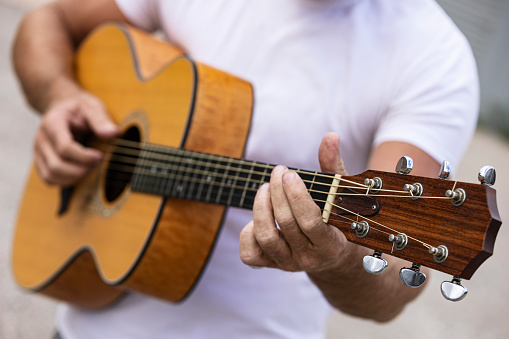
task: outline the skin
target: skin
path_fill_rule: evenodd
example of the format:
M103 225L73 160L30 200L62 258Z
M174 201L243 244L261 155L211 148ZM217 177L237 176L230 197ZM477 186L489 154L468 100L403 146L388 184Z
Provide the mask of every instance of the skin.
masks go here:
M399 268L410 264L399 259L388 257L389 267L384 274L377 276L367 275L362 266L362 257L373 252L350 243L339 230L323 222L319 208L312 200L299 176L282 165L273 170L270 182L259 189L253 208L253 220L242 230L240 238L240 257L245 264L255 267L269 267L289 271L305 271L313 282L319 287L331 305L346 313L382 322L391 320L404 309L405 305L419 294L423 289L412 289L402 285L398 277ZM96 150L83 147L75 139L80 133L91 132L104 139L110 139L118 133L117 128L111 121L101 102L97 98L81 89L74 79L72 73L72 60L75 47L92 28L107 20L128 21L112 0L63 0L43 6L28 14L20 25L13 50L13 58L16 71L30 104L42 114L42 121L34 142L35 160L39 173L46 182L57 185L71 185L80 179L101 160L102 154ZM368 168L392 172L397 161L402 154L413 158L415 166L413 174L424 176L437 176L440 165L427 154L415 146L399 142L387 142L373 149ZM318 152L322 172L346 174L339 150L339 135L330 132L323 139Z

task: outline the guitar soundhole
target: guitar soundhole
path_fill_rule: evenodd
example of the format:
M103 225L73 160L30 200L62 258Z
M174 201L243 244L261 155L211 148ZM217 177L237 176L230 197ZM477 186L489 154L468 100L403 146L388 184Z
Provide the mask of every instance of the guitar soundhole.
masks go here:
M105 196L108 202L114 202L122 193L124 191L131 181L138 156L140 151L139 147L140 137L140 133L137 127L130 127L118 140L112 152L105 178Z

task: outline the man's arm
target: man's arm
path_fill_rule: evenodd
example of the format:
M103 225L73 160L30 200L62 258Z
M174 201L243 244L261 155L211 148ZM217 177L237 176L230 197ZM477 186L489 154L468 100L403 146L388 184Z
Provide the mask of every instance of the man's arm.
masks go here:
M16 38L13 49L13 60L16 72L24 90L28 101L35 109L43 114L41 126L36 136L35 149L35 162L42 177L49 183L64 185L71 184L81 177L100 160L101 155L97 150L86 148L75 141L74 132L92 132L103 138L112 138L116 133L116 128L110 120L104 108L99 100L83 90L75 81L73 75L73 60L75 47L94 27L106 20L127 21L113 0L89 0L85 1L69 0L60 0L41 7L28 14L21 23Z
M331 305L348 314L381 321L388 321L401 312L406 304L417 296L422 290L405 287L399 280L398 269L409 264L397 258L387 258L390 267L383 274L376 276L366 273L362 265L362 257L372 251L348 242L345 237L338 229L323 223L319 208L311 199L303 182L295 173L283 167L277 167L272 174L271 182L260 189L255 200L253 221L246 226L241 234L241 258L247 265L272 267L290 271L306 271L311 279L321 290ZM415 166L413 175L434 176L439 172L439 164L428 155L417 147L402 142L388 142L381 145L374 151L369 163L369 168L393 172L397 161L403 154L413 158ZM322 172L346 174L339 153L339 136L329 133L322 142L319 153ZM274 221L278 222L279 230Z

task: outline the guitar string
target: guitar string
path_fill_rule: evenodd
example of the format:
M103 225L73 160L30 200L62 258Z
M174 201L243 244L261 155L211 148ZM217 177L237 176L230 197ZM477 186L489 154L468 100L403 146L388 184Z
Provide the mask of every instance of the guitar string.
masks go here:
M323 186L354 189L369 188L369 186L364 184L359 183L345 179L341 180L357 186L349 186L341 185L337 186L315 181L312 183ZM334 176L320 173L296 170L297 173L309 175L314 175L330 179ZM142 159L155 160L170 160L180 159L173 156L168 156L164 159L162 154L156 154L160 157L145 157ZM201 162L195 165L208 166L217 169L224 169L225 167L219 164L213 164ZM399 196L405 198L409 196L407 191L402 191L382 189L376 190L391 193L402 193L405 195ZM260 172L255 172L241 168L234 170L237 172L252 173L256 175L265 175ZM123 163L125 164L136 164L136 159L127 157L123 159L130 160ZM273 169L273 166L259 163L253 163L260 167ZM149 164L145 164L145 166L154 165L161 165L160 162L155 161ZM228 159L235 160L240 163L241 162L247 165L251 164L243 162L245 161L231 158L226 158ZM136 173L147 174L158 176L157 172L146 173L138 172ZM243 177L235 176L231 176L228 178L239 179L244 179ZM441 199L451 199L448 197L435 197ZM174 167L174 164L169 167L160 167L166 169ZM193 174L197 173L195 168L191 170ZM210 173L207 171L198 170L198 174L200 172ZM311 183L311 181L303 179L304 182ZM199 153L195 154L206 156L205 154ZM130 153L127 155L137 155L134 153ZM116 154L119 152L112 152L112 154ZM189 167L185 168L189 170ZM165 174L161 175L165 177ZM382 196L377 194L376 196ZM390 197L396 197L395 195Z
M137 150L152 154L152 158L148 157L144 157L144 159L153 160L182 160L181 155L174 155L167 153L169 150L173 150L175 154L188 152L194 157L209 160L224 162L232 162L240 165L253 166L257 166L266 169L271 169L276 166L267 164L255 162L248 162L242 159L238 159L226 157L216 156L208 154L180 149L161 146L153 144L145 144L160 151L150 150L146 148L139 147L140 143L122 139L117 139L118 144L124 144L124 154L136 156L138 155ZM322 173L296 169L295 172L308 175L313 175L329 179L333 179L333 175ZM212 167L216 169L224 169L223 165L206 162L201 162L197 165ZM345 179L342 180L356 186L355 188L367 188L370 186ZM254 171L242 168L238 168L237 172L250 173ZM314 181L317 184L331 186L330 184L323 183ZM263 175L266 173L255 172L256 175ZM395 191L393 192L408 193L405 191ZM381 189L378 191L388 191L390 190ZM155 164L160 165L160 162L155 161ZM115 154L119 152L109 152ZM304 181L310 183L310 181L306 180ZM135 152L127 152L130 150Z
M125 165L125 173L132 173L131 168L137 168L136 174L142 174L169 179L175 179L178 175L184 180L189 181L190 177L183 177L177 174L175 177L169 177L167 173L152 171L149 169L143 169L139 166L136 166L137 160L133 158L123 157L124 161L120 164L127 165L133 165L129 167ZM311 183L322 186L341 188L355 189L370 188L369 186L344 179L343 181L357 185L358 186L333 185L321 182L307 180L303 178L303 182L307 183ZM403 195L382 195L377 193L373 194L365 194L366 196L373 197L381 197L404 198L414 197L412 192L383 189L376 189L379 191L390 193L403 193ZM186 173L197 174L210 174L210 171L191 168L191 171L188 166L186 169ZM156 165L160 166L159 169L171 170L175 165L161 167L159 162L150 162L152 163L143 164L143 167L156 167L150 165ZM421 196L418 198L429 199L443 199L450 200L450 197L442 196ZM245 187L234 186L230 184L226 185L222 183L221 184L214 181L213 184L225 187L242 189ZM247 179L238 175L229 175L223 177L229 179L242 180ZM236 172L252 173L256 175L264 175L260 172L255 172L244 169L236 170ZM335 193L341 196L358 196L358 193L342 193ZM208 166L217 169L225 169L225 166L217 164L211 164L214 166ZM310 172L297 170L296 173L303 173L307 175L314 175L316 172ZM320 176L332 179L333 175L322 175ZM116 171L121 173L121 166L116 166ZM325 192L314 190L309 190L310 192L325 193ZM209 184L212 182L204 181L199 183ZM156 159L144 157L143 159ZM206 164L202 162L197 165ZM252 191L257 189L248 189ZM113 162L118 163L118 161Z
M367 217L365 217L359 214L349 210L341 206L334 204L333 203L334 206L360 218L365 219L365 220L378 225L393 232L397 234L401 232L396 230L382 224L371 219ZM432 246L424 242L413 237L407 235L408 238L420 243L426 247L427 248L433 247ZM387 234L391 234L386 232L379 230L380 231ZM372 226L369 227L372 228Z
M222 158L197 152L193 152L192 156L197 158L232 163L254 167L255 166L266 169L271 169L276 166L254 162L247 162L241 159L230 158L226 157ZM148 157L142 157L143 160L155 160L150 164L158 165L162 164L156 160L174 161L177 160L181 160L181 157L174 155L161 154L154 151L150 151L146 149L142 150L147 153L152 153L152 158ZM199 163L199 161L192 165L197 166L202 166L211 167L215 169L224 169L226 166L216 163L212 163L204 161ZM309 171L304 171L297 169L296 172L298 173L310 175L315 175L319 177L332 178L330 175ZM251 170L244 168L236 168L235 171L245 173L252 173L256 175L265 175L265 172L254 172ZM131 148L125 148L122 154L136 156L138 153ZM124 163L128 164L134 164L137 162L133 157L131 160ZM366 187L368 186L354 182L350 182L358 187ZM314 181L316 184L327 185L329 184ZM178 152L187 152L184 150L172 149ZM174 165L167 163L171 169ZM116 154L120 152L112 152L109 154ZM311 181L304 181L309 183ZM162 168L168 168L167 166Z
M389 227L379 223L347 209L341 206L334 204L335 207L346 211L352 214L379 225L382 227L394 232L398 233L399 232ZM366 195L368 195L370 190L370 186L347 180L341 180L346 181L358 186L334 185L338 187L354 189L367 188ZM145 157L148 161L153 160L167 160L171 157L173 159L177 158L174 156L170 156L145 149L144 152L149 153L156 154L158 158L153 158ZM393 195L382 195L376 194L377 197L397 197L408 198L412 196L410 191L410 195L399 196ZM409 193L405 191L389 190L381 190L381 189L377 191L381 191L399 193ZM412 237L409 238L422 244L426 247L430 247L432 246ZM194 153L194 151L192 156L201 155L201 158L206 158L210 156L201 153ZM235 161L239 163L245 163L241 160L237 160L232 158L227 158L228 162ZM314 172L315 175L321 174L320 175L331 179L335 176L330 175L322 174ZM336 193L336 195L358 195L358 193ZM272 168L274 167L269 165L264 164L254 163L258 166ZM446 197L434 197L422 196L419 198L430 198L451 199ZM134 151L135 152L131 153L124 151L124 154L133 155L139 156L135 149ZM313 181L313 184L325 185L332 186L332 185L324 183ZM301 172L309 175L313 175L313 172L305 172L298 170L295 172ZM243 180L247 178L237 176L233 176L237 180ZM310 192L316 192L324 194L328 193L320 191L314 190L307 190ZM143 171L151 175L158 174L148 170ZM133 151L133 147L127 147L123 149ZM384 233L389 234L389 233L377 229L372 227L373 229ZM224 167L217 164L213 164L219 168ZM132 163L133 158L127 158ZM243 187L236 186L241 189L245 189L244 185ZM109 152L112 154L116 154L119 152ZM135 171L127 171L127 173L132 173ZM167 147L163 149L167 152ZM322 201L317 199L313 199L316 201ZM252 172L253 171L244 170L248 172ZM170 169L175 166L171 165ZM256 189L252 189L250 190L256 191ZM217 158L215 158L224 161L227 161ZM161 165L158 162L157 165ZM211 165L208 162L207 165ZM160 173L165 177L163 173ZM229 177L232 178L231 174ZM252 164L246 163L248 165ZM352 220L347 218L347 220ZM371 196L375 196L374 194Z

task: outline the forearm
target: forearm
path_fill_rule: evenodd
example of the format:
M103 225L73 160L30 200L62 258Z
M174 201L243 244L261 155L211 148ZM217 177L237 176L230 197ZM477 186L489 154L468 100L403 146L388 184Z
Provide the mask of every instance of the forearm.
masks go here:
M384 257L389 263L388 267L381 275L373 275L366 272L363 267L362 262L363 255L372 254L369 250L350 243L344 254L341 264L335 269L327 271L308 272L309 277L320 289L330 304L342 312L355 316L372 319L382 322L391 320L403 310L406 304L415 298L422 291L423 287L414 289L403 285L399 279L398 270L405 264L401 259Z
M79 90L79 86L73 79L73 62L74 44L68 32L63 15L56 4L51 3L28 14L21 23L13 47L13 60L15 69L29 103L34 108L38 111L43 112L50 106L52 101L66 96L70 93Z

